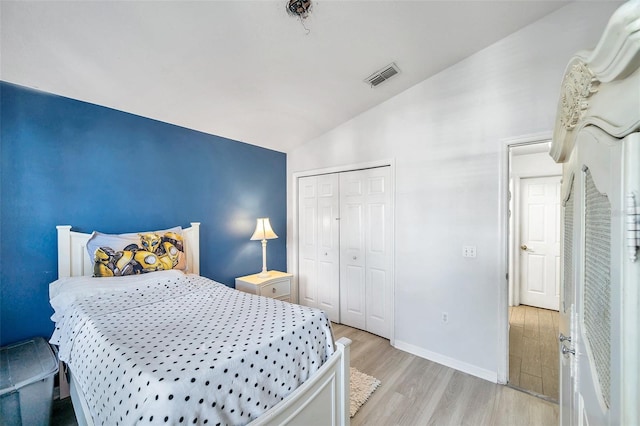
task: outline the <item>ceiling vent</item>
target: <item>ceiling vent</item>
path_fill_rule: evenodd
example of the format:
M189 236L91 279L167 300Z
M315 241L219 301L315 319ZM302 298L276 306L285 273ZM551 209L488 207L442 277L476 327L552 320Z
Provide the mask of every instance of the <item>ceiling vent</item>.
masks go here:
M380 70L374 73L364 80L368 84L372 87L378 86L378 85L392 77L398 74L400 71L395 63L391 63Z

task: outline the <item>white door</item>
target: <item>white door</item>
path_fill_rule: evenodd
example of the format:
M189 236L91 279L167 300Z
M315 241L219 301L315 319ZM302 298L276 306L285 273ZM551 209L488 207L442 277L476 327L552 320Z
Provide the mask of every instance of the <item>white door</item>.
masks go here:
M520 302L527 305L554 310L558 310L559 304L560 282L559 278L560 268L560 176L525 178L520 180L521 187L520 254Z
M364 183L359 177L350 172L342 174L341 181L340 220L341 224L340 241L341 250L340 255L340 289L341 293L340 306L340 318L342 323L360 329L366 330L366 289L365 236L365 206Z
M300 304L325 310L331 321L339 322L339 215L339 196L338 175L324 175L299 178L299 252L298 291Z
M340 243L341 247L340 260L340 284L341 288L340 307L340 315L342 323L388 338L391 334L392 298L393 279L392 266L392 192L389 167L377 168L344 173L340 173L340 202L341 220Z
M595 425L610 425L621 424L621 391L622 313L622 282L624 237L622 212L624 208L622 193L622 143L594 127L587 127L579 133L571 160L565 169L563 189L564 208L563 273L563 302L560 312L561 351L560 356L560 407L562 424Z
M317 306L317 190L317 177L307 177L299 179L299 245L298 298L300 304L313 307Z
M317 280L317 307L325 311L328 315L330 320L339 323L340 319L339 314L340 271L339 264L340 245L339 234L339 177L335 174L317 176L318 210L317 221L318 225Z

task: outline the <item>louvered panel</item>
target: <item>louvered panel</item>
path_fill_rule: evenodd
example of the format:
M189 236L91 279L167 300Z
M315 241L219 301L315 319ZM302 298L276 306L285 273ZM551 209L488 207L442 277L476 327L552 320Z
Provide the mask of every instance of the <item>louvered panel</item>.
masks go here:
M584 305L583 309L585 333L598 380L601 394L606 405L610 405L611 335L611 315L610 311L611 285L610 257L611 249L611 207L608 197L598 191L589 170L586 170L585 205L585 268Z
M573 236L574 230L574 205L575 201L573 179L569 191L569 196L565 202L564 209L564 243L563 247L564 275L563 290L564 294L563 301L563 310L566 314L574 302L574 275L573 252L573 246L574 240Z
M372 86L376 86L385 81L385 78L380 75L376 75L369 81Z
M385 79L387 79L397 74L398 72L395 68L391 67L389 67L382 71L380 74Z

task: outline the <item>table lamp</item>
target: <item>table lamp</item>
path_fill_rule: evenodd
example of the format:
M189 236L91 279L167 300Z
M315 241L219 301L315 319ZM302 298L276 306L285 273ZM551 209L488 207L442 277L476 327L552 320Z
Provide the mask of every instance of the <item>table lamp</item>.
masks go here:
M274 239L278 238L278 237L273 230L270 223L269 218L258 218L255 231L249 240L261 240L262 246L262 253L263 261L262 272L257 276L262 278L270 276L267 271L266 260L266 248L268 239Z

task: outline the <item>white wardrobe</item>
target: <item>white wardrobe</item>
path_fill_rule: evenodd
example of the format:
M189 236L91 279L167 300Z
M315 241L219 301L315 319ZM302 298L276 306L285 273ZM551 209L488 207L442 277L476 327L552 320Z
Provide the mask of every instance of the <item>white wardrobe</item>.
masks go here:
M390 167L377 167L368 169L303 177L298 179L298 202L299 206L298 223L298 280L299 304L325 310L332 321L361 329L386 338L391 336L393 308L393 211L392 206L393 188L391 182Z
M556 161L563 163L562 200L562 282L559 324L560 374L560 424L565 425L640 425L640 366L640 202L640 0L632 0L623 4L612 17L600 41L594 50L579 52L569 61L562 84L551 154Z

